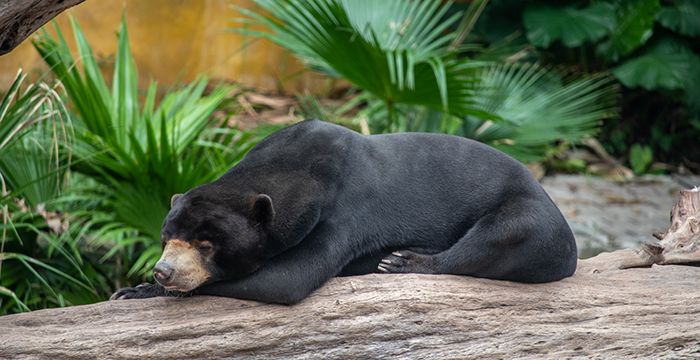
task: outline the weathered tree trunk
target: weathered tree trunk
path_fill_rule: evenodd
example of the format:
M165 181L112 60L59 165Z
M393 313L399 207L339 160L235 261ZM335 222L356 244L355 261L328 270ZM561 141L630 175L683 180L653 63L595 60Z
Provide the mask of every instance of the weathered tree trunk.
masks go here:
M298 305L290 307L215 297L163 298L107 302L0 317L0 358L220 358L225 357L355 359L390 358L430 359L440 358L571 358L700 358L700 267L658 264L699 263L700 190L681 191L680 201L673 207L669 231L658 236L661 242L634 250L621 250L580 261L575 275L562 281L544 284L525 284L449 275L394 274L336 278Z
M0 358L135 358L139 359L202 358L223 358L365 359L382 358L435 359L456 358L558 358L580 357L605 359L620 358L700 358L700 286L700 267L675 265L623 270L605 270L605 261L615 257L614 252L605 257L581 261L576 275L563 281L545 284L523 284L458 276L399 274L336 278L300 304L290 307L215 297L161 298L107 302L0 317Z
M608 268L619 268L646 267L655 264L700 264L700 188L696 188L689 190L681 190L678 202L672 207L670 220L671 224L666 232L653 234L660 241L645 243L635 251L628 251L622 256L617 254L615 260L608 263Z
M63 11L71 7L84 1L85 0L2 0L0 3L0 55L8 53L36 30Z

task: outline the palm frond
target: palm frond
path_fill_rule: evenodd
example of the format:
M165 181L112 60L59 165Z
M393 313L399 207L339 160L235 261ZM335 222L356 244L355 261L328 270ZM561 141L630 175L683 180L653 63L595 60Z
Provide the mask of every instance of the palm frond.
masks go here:
M455 37L455 33L448 29L460 19L461 13L446 16L450 3L445 4L435 1L377 1L315 0L311 1L289 0L285 1L255 0L257 4L272 15L267 15L243 9L238 10L249 17L240 21L266 26L271 32L261 32L242 27L236 30L246 34L260 36L271 40L291 50L315 68L332 75L342 77L381 99L391 106L398 103L418 105L459 114L475 113L468 96L473 89L473 69L480 65L476 62L458 62L449 44Z
M511 65L496 65L486 68L479 73L480 89L474 95L475 104L485 112L496 114L503 122L471 118L471 133L465 135L490 143L504 151L522 160L538 160L545 155L543 150L556 141L575 142L586 136L594 134L603 119L613 118L617 116L617 90L610 76L600 75L570 79L560 76L556 72L534 65L509 64Z
M54 89L43 83L30 84L25 91L20 90L26 76L20 71L0 103L0 156L0 173L13 196L24 198L32 205L36 205L54 197L59 189L69 156L62 152L71 142L70 119L59 95Z
M365 92L368 106L360 112L360 118L369 120L371 131L439 131L472 136L500 147L523 160L542 157L548 145L557 140L574 141L594 132L601 121L615 114L615 87L605 77L593 76L563 82L555 72L533 65L498 65L498 61L478 61L459 52L467 48L473 51L479 47L460 44L484 7L485 1L476 1L469 8L456 33L449 29L463 16L459 13L447 16L450 2L397 0L392 1L352 0L287 0L283 1L255 0L266 13L240 9L247 18L240 21L266 26L267 32L245 28L238 31L267 38L292 51L315 68L346 79Z

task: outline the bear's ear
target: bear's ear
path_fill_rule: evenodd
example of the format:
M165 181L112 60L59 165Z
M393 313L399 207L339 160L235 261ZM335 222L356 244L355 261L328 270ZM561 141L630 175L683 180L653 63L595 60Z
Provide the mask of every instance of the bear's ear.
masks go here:
M172 209L172 206L173 208L177 200L183 196L183 194L174 194L171 198L170 204Z
M259 194L254 197L254 200L252 210L252 218L255 222L260 223L269 223L273 219L275 214L272 200L270 196L265 194Z

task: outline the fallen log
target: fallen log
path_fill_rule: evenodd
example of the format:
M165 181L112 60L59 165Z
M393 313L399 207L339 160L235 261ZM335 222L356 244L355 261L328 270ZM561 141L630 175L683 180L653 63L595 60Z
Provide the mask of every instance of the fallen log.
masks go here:
M301 303L292 307L216 297L160 298L107 302L0 317L0 358L220 358L224 357L353 359L386 358L571 358L700 358L700 286L700 267L676 264L700 265L700 190L683 191L671 214L671 225L656 244L647 244L636 250L622 250L579 261L576 275L558 282L543 284L524 284L450 275L378 274L334 279Z
M85 0L4 0L0 2L0 55L8 53L35 31L60 13L65 10L84 1Z
M700 267L674 265L622 270L606 268L604 263L617 255L611 253L604 256L581 261L576 275L563 281L545 284L523 284L449 275L383 274L336 278L298 305L289 307L216 297L166 298L107 302L0 317L0 358L163 358L259 358L332 359L409 358L413 359L549 357L554 358L583 357L608 358L700 358L700 286Z

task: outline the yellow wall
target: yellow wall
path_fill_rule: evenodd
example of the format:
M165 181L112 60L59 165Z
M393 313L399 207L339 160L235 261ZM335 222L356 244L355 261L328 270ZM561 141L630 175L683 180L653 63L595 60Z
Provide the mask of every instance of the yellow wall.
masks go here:
M152 78L165 85L191 80L199 74L241 82L245 85L267 92L283 91L289 93L299 93L307 90L313 93L322 93L332 88L335 82L309 71L303 71L303 66L288 52L266 40L255 39L230 32L228 28L235 25L231 20L241 15L231 5L254 9L252 2L247 0L86 0L85 2L60 15L57 20L66 38L72 38L68 18L68 13L76 17L98 57L107 64L113 63L116 40L115 34L123 11L126 15L132 50L144 85ZM46 68L29 41L27 40L7 55L0 57L0 89L7 88L20 66L36 78L47 72Z

